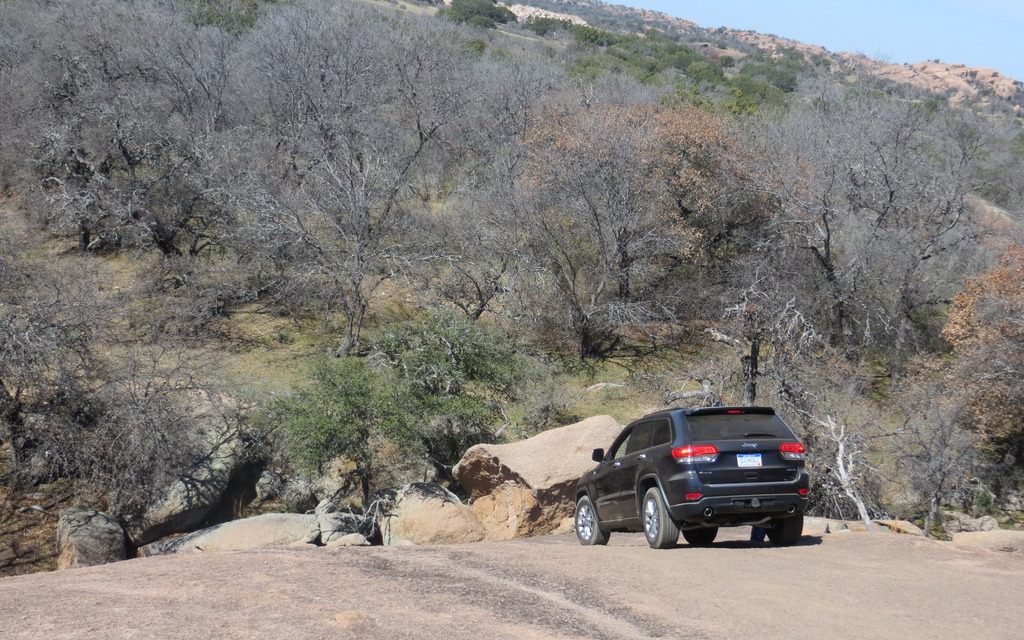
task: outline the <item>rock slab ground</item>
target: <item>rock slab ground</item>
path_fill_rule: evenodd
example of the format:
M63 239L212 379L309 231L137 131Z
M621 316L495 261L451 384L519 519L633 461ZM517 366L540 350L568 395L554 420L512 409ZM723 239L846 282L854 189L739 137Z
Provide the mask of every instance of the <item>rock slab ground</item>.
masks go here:
M1019 587L1024 581L1024 553L1002 553L892 533L852 531L804 536L800 545L784 548L749 543L747 528L722 530L719 541L707 549L682 545L665 551L649 550L641 534L613 534L608 547L581 547L571 534L457 545L342 548L310 546L141 558L109 565L0 579L0 628L5 639L149 638L208 639L444 638L448 639L685 638L773 637L800 638L1019 638L1024 609Z

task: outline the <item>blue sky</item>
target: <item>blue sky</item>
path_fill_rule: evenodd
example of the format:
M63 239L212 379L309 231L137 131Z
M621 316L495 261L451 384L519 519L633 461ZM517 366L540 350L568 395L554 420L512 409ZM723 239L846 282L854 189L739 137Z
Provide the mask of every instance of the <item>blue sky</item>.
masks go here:
M819 0L606 0L610 3L656 10L693 21L705 28L726 27L775 35L810 44L820 45L833 52L849 51L899 64L938 59L944 62L991 68L1017 80L1024 81L1024 3L1020 0L862 0L858 2Z

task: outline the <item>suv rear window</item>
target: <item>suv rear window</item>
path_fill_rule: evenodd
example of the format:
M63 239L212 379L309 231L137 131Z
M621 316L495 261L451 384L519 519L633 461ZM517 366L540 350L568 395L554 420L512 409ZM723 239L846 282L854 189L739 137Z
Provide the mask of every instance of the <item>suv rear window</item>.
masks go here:
M795 438L792 432L784 422L776 415L752 414L741 414L737 415L714 415L692 416L686 417L692 441L719 440L732 440L756 438Z

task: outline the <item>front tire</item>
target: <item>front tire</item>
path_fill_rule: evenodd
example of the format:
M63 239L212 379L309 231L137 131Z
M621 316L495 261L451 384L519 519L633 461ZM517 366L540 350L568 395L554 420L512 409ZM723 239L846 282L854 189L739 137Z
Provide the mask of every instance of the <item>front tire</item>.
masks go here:
M577 501L575 516L575 530L578 541L585 546L603 545L607 544L608 534L600 529L596 514L589 496L584 495Z
M767 530L767 536L772 543L777 546L790 546L798 543L802 535L804 518L802 513L795 516L774 521L774 526Z
M717 527L707 527L698 529L684 530L682 534L687 543L693 546L710 546L716 538L719 528Z
M669 513L659 489L653 486L646 493L643 500L643 508L642 517L645 536L651 548L660 549L670 548L677 543L679 535L679 529Z

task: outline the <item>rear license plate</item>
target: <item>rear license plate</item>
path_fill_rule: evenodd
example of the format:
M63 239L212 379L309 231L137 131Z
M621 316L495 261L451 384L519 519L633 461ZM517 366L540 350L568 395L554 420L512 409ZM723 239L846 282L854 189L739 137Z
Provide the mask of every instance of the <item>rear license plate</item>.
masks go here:
M760 453L753 453L751 454L737 454L737 463L739 467L762 467L762 457Z

